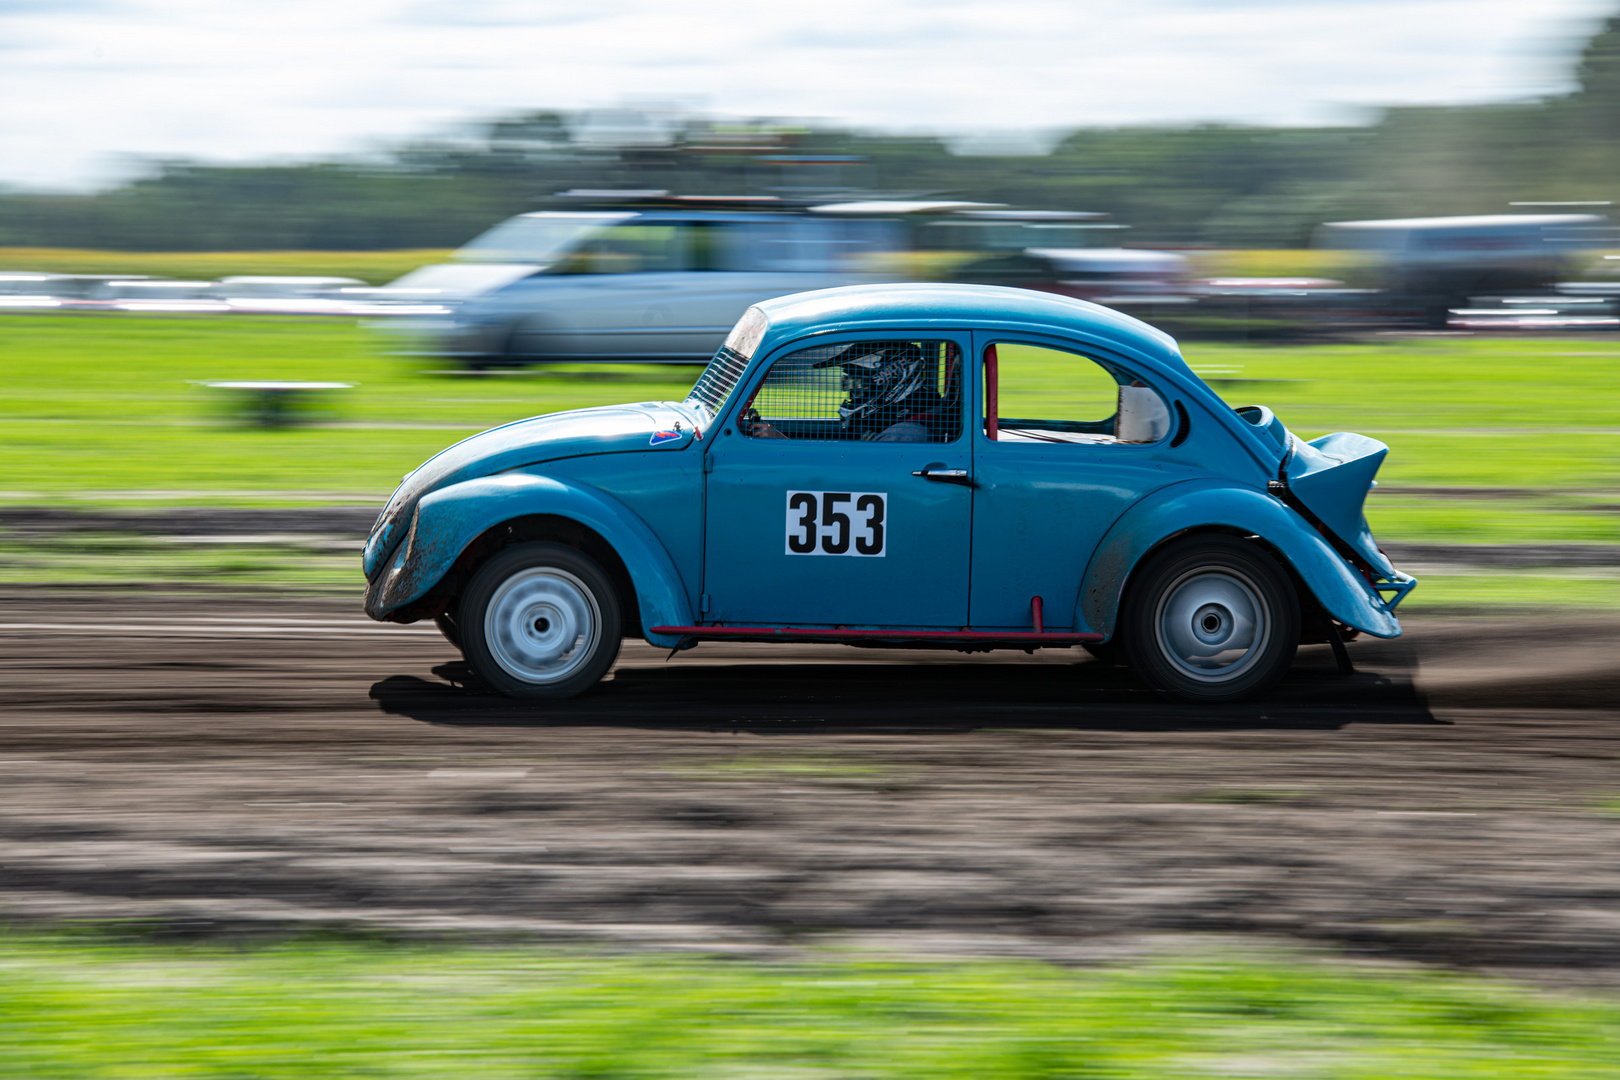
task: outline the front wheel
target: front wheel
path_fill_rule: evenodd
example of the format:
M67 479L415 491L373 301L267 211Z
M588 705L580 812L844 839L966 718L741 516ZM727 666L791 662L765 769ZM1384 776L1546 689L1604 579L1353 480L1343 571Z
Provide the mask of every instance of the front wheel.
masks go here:
M539 542L517 545L499 553L478 569L463 597L457 622L464 654L476 673L491 686L507 696L540 699L563 699L579 694L600 680L616 658L623 631L617 596L609 578L593 560L574 549L559 544Z
M1158 693L1176 700L1207 703L1234 702L1257 697L1272 688L1290 668L1300 636L1300 607L1293 584L1278 564L1260 547L1233 537L1207 534L1174 543L1148 559L1140 568L1130 589L1122 636L1131 665Z
M448 611L434 617L435 625L446 640L458 650L462 649L460 629L454 617Z

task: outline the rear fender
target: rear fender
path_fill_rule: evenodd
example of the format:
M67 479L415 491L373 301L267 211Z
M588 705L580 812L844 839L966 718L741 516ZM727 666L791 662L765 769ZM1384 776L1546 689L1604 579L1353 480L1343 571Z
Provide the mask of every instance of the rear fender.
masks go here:
M1367 564L1385 575L1393 576L1393 568L1378 547L1365 520L1363 507L1374 478L1389 449L1385 444L1358 434L1340 432L1306 442L1290 435L1293 451L1285 466L1286 480L1291 493L1334 534L1352 547Z
M611 495L584 484L520 472L509 472L448 485L421 498L406 535L384 571L368 588L366 610L372 618L381 619L423 597L443 578L469 544L489 529L505 521L536 514L562 516L590 528L606 540L622 560L633 585L643 627L691 625L692 617L679 574L663 545L643 521ZM673 636L646 634L652 645L673 648L681 639Z
M1118 520L1100 542L1086 570L1076 610L1075 627L1114 636L1120 603L1128 578L1144 556L1166 540L1201 528L1257 536L1282 556L1321 605L1337 621L1377 637L1395 637L1401 633L1399 622L1376 591L1303 517L1275 497L1255 489L1199 480L1172 485L1138 502Z

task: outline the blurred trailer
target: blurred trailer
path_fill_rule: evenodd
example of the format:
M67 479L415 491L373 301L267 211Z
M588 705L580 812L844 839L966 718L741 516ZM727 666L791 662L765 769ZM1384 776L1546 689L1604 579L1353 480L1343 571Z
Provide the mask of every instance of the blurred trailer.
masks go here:
M1443 330L1459 315L1465 317L1477 308L1476 299L1551 293L1585 253L1615 244L1616 230L1607 217L1596 214L1504 214L1334 222L1320 226L1313 243L1317 248L1363 253L1379 290L1378 313L1389 321Z

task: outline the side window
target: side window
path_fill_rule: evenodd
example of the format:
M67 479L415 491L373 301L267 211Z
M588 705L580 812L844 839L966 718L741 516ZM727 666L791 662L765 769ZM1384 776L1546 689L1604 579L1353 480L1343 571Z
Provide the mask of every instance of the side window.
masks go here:
M748 437L773 439L915 442L950 442L961 436L962 367L960 351L954 342L937 340L885 339L824 346L794 352L775 361L753 397L740 414L737 428Z
M838 269L843 255L838 222L785 217L752 222L747 226L750 269L771 272L824 272Z
M682 262L681 239L685 230L673 224L628 224L613 226L603 230L573 251L552 273L577 274L610 274L679 271Z
M1153 390L1123 372L1076 352L1016 343L998 343L985 350L984 428L988 437L1001 442L1100 443L1152 443L1169 434L1170 418L1166 404Z

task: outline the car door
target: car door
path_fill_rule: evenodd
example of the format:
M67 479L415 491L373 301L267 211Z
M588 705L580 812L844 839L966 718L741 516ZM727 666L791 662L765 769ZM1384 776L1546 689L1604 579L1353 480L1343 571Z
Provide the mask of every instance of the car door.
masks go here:
M1165 401L1114 357L1024 335L975 333L978 403L973 430L975 476L971 578L970 623L975 629L1029 629L1033 624L1032 599L1040 596L1045 628L1086 631L1074 623L1081 579L1099 540L1131 504L1153 490L1192 474L1160 453L1174 436Z
M814 345L780 349L713 438L706 488L703 619L729 625L961 628L967 619L972 451L966 435L963 366L967 335L900 333L817 338ZM910 395L873 409L869 375L887 362L917 365Z

